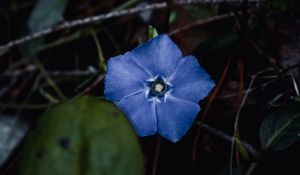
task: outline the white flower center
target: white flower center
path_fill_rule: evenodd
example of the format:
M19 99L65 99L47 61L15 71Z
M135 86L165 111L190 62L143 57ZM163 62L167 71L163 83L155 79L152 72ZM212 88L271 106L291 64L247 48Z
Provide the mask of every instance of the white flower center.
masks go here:
M155 91L160 93L163 92L164 88L164 85L160 83L156 83L154 89Z

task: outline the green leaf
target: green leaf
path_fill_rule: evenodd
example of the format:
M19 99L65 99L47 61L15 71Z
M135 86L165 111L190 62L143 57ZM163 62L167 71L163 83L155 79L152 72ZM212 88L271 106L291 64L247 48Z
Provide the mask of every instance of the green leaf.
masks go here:
M260 131L260 138L262 146L265 150L271 150L278 151L286 148L300 139L300 103L296 102L294 102L282 107L281 107L266 117L261 126Z
M30 16L28 23L29 28L31 33L33 33L52 26L61 20L63 14L65 9L68 2L68 0L50 0L52 1L46 0L38 0L38 1L33 11Z
M239 137L236 137L235 140L236 146L237 148L241 154L245 159L250 160L250 157L248 152L244 145Z
M38 122L36 128L32 130L27 139L21 157L19 167L19 174L24 175L65 175L69 174L92 175L106 174L113 175L140 175L144 173L143 160L143 156L136 136L131 126L122 112L121 112L111 103L91 97L86 96L77 98L73 100L62 103L46 111L46 112Z
M178 16L176 11L174 10L172 10L170 14L169 20L169 24L172 24L176 22L174 21L176 21Z
M50 0L52 1L44 0L38 0L38 1L29 18L28 23L30 33L34 33L50 27L54 25L59 22L62 18L65 9L68 2L68 0ZM42 46L44 42L44 38L39 38L30 42L21 49L23 49L22 51L24 55L33 54L38 48L42 47Z
M158 36L158 32L157 32L156 28L150 25L149 27L148 25L148 38L151 39L157 36Z

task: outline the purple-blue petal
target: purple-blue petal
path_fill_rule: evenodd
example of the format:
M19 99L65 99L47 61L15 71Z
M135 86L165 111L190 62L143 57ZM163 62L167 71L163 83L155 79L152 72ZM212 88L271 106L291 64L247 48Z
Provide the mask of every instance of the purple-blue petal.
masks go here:
M195 103L177 98L175 97L169 96L166 100L165 102L159 103L158 102L156 106L157 114L158 133L167 139L173 142L176 142L183 137L191 126L200 109L199 105Z
M171 93L175 97L191 101L196 103L200 100L204 98L205 98L215 85L214 81L213 81L209 75L199 64L197 60L194 56L188 56L181 59L176 70L172 76L167 79L173 85L173 89Z
M131 51L130 53L135 61L148 72L153 76L157 76L157 75L161 76L166 77L173 73L175 69L177 64L182 57L182 54L180 50L174 42L170 39L168 35L164 34L162 34L158 36L139 46Z
M122 111L124 111L128 118L131 123L135 129L137 135L142 136L147 136L155 134L157 130L156 112L155 109L155 102L153 101L148 100L145 95L145 92L142 92L127 98L125 98L118 102L117 105Z
M107 71L105 77L105 88L104 93L106 98L110 100L115 102L121 100L122 98L130 96L142 91L145 89L144 85L146 81L150 76L140 67L137 65L127 52L126 54L110 58L108 61L107 67Z

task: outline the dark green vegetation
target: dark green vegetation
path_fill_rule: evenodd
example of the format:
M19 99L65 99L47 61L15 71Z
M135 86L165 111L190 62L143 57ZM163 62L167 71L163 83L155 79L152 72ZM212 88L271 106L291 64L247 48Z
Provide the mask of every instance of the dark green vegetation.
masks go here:
M47 110L29 134L26 140L24 148L22 149L19 172L20 175L63 175L70 174L93 175L105 174L110 175L121 175L125 174L132 175L139 175L143 174L144 168L144 162L141 150L136 136L132 128L126 118L113 104L90 97L87 96L74 99L68 102L63 102Z
M22 156L21 162L30 163L39 160L40 167L34 167L31 171L42 171L43 161L51 157L50 153L60 154L63 159L51 162L53 166L64 159L70 158L70 161L63 161L65 171L72 171L72 166L79 166L78 172L93 168L95 164L68 157L78 155L90 160L94 155L85 154L79 150L92 151L97 145L92 145L93 139L83 140L92 137L100 139L88 129L94 129L101 133L101 117L90 120L85 119L86 115L73 114L79 117L72 122L80 122L78 126L71 127L71 122L58 122L55 126L63 129L54 132L50 126L51 121L41 124L45 127L38 127L45 118L40 118L47 108L66 100L85 94L90 94L103 98L105 63L109 58L128 51L149 38L148 31L150 24L160 33L168 33L186 54L194 54L216 82L216 87L209 97L200 102L202 110L191 129L180 142L173 144L157 136L139 139L145 161L146 174L155 174L159 175L172 174L202 175L211 174L251 174L255 175L266 174L274 175L291 174L299 175L300 171L298 164L300 160L299 92L300 76L300 6L298 0L269 0L261 1L245 0L241 2L199 3L180 5L173 1L168 1L168 8L161 8L144 13L124 14L115 17L74 27L67 27L18 45L0 50L0 117L6 117L16 122L14 126L6 125L14 131L19 129L18 122L24 122L31 126L32 133L44 129L41 134L51 131L52 135L38 142L35 150L22 152L28 141L20 140L12 134L7 134L5 129L0 128L0 139L4 137L5 141L0 140L0 155L9 155L7 160L1 165L0 175L13 175L20 171L18 164ZM139 6L143 8L154 3L162 4L162 1L116 0L105 1L95 0L55 0L51 1L41 0L1 0L0 5L0 46L23 36L36 33L49 27L54 30L57 25L70 21L89 18L94 15L129 9ZM1 146L8 149L9 141L15 139L19 145L10 151L2 151ZM65 104L67 108L61 111L73 109L69 104L77 102L73 101ZM35 156L28 159L23 157L31 151ZM78 131L76 127L85 128L86 124L93 127ZM99 110L103 108L102 104L111 105L99 101ZM111 126L113 131L120 129L115 125ZM43 137L31 133L29 137ZM98 108L92 105L85 108ZM94 120L100 120L100 122L90 123ZM114 137L107 139L115 142ZM101 112L97 115L101 116L106 112ZM200 122L207 124L200 127ZM47 173L51 171L48 164ZM234 139L234 147L230 141ZM0 119L0 125L5 123ZM95 155L101 153L95 150ZM63 117L59 120L69 119Z

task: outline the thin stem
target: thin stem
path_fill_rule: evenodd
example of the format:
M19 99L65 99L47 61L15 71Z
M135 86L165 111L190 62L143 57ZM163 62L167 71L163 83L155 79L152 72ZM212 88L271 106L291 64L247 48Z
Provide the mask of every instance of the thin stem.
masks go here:
M97 35L94 30L95 29L91 28L91 32L97 48L99 60L99 67L103 69L104 72L106 72L107 66L106 68L105 60L102 48L98 39Z
M211 126L205 123L198 122L197 124L202 126L202 128L222 138L225 140L230 141L228 142L232 143L232 136ZM255 157L256 157L258 153L257 154L257 150L249 143L245 141L241 141L242 143L249 152L249 153Z
M208 111L214 100L217 94L220 90L223 83L228 72L231 62L231 60L229 60L225 67L222 75L218 83L208 99L208 103L206 107L202 116L202 118L200 122L203 123L207 115ZM197 131L196 130L196 134L193 144L192 158L194 162L196 160L197 150L198 142L201 129L201 126L203 125L199 125Z
M212 22L228 18L232 17L235 15L232 13L227 13L229 14L224 14L210 17L206 19L202 19L194 22L192 23L190 23L179 28L175 29L170 32L169 31L169 35L175 35L179 33L181 33L194 27L207 24Z
M230 156L230 163L229 174L232 175L233 164L234 150L235 146L235 142L238 132L237 134L238 130L238 125L241 111L251 90L251 88L255 80L256 76L255 74L251 79L251 81L245 94L243 98L240 106L238 110L235 118L234 129L234 135L232 137L232 142Z
M49 85L54 89L57 94L62 100L66 100L67 98L62 92L56 84L49 75L45 69L42 64L38 59L34 59L37 66L41 72L42 74L46 79Z
M160 135L159 137L158 135L156 149L154 160L152 171L152 175L156 175L157 169L158 160L160 151L161 139Z
M22 104L12 103L7 103L9 104L1 102L0 103L0 107L5 107L9 109L18 109L20 108L30 110L43 109L47 108L52 105L55 103L41 104L26 104L20 103Z

